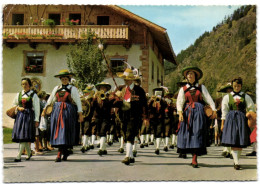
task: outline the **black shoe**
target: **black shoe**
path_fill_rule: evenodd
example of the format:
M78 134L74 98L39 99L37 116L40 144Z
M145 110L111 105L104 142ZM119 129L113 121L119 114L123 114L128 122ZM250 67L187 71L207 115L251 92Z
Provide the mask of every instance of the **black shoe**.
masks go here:
M90 146L88 146L84 149L87 151L90 150Z
M146 147L148 147L148 143L146 143L142 144Z
M149 142L149 145L154 145L154 142Z
M113 145L113 142L109 141L108 144L109 146Z
M62 159L63 161L67 161L67 159L69 155L63 155Z
M21 162L21 159L14 159L14 162Z
M135 159L134 158L130 158L129 162L130 160L130 163L135 163Z
M182 158L182 153L179 153L179 156L177 157Z
M187 155L186 154L182 154L182 158L186 159L187 157Z
M43 151L52 151L48 148L44 148Z
M198 164L191 164L193 168L198 168Z
M56 157L55 162L61 162L61 158L60 157Z
M165 153L166 152L168 151L168 147L166 145L164 148Z
M159 149L156 149L155 152L155 154L159 155L160 152Z
M170 145L169 148L174 149L174 145Z
M241 170L241 169L240 165L235 165L234 163L234 169L237 170Z
M107 155L107 150L103 150L103 154L106 155Z
M140 148L144 148L144 144L140 144Z
M252 152L247 154L245 155L247 156L257 156L257 152L255 151Z
M130 158L129 157L125 157L124 161L123 159L122 162L123 163L126 165L129 165L130 163Z
M230 158L231 156L230 152L229 154L228 152L225 157L226 158Z
M137 151L135 150L133 150L133 156L136 157L137 155Z
M26 160L30 160L30 159L32 156L32 151L30 155L30 156L26 158Z
M100 148L100 144L99 145L98 143L97 148Z
M123 153L124 153L124 149L122 148L121 147L118 151L118 152Z
M82 154L83 153L85 153L85 148L83 146L81 149Z
M226 152L222 152L221 156L222 156L226 157L228 153Z
M89 147L90 149L94 149L94 145L90 145Z
M104 151L100 150L96 153L101 156L102 156L103 152Z

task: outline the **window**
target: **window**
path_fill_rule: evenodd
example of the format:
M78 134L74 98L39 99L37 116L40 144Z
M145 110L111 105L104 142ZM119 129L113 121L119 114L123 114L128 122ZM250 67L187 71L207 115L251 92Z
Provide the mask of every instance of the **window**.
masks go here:
M49 14L49 19L50 19L54 20L55 24L56 25L60 25L60 23L61 15L59 14Z
M25 73L40 73L40 74L44 73L44 66L45 56L45 52L39 52L41 51L35 52L31 51L33 52L24 52L25 56L25 60L24 64L25 68L24 68Z
M69 14L69 20L73 20L74 22L72 23L79 25L81 25L81 14Z
M124 64L125 58L110 58L111 68L113 73L120 72L124 72L125 67Z
M12 25L24 25L24 14L13 14L12 17Z
M109 16L97 16L97 25L109 25Z

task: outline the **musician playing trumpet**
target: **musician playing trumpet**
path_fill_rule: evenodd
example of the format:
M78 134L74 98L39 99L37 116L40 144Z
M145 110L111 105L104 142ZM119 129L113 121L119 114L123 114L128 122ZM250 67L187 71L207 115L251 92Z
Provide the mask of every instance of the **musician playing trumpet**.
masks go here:
M103 82L95 85L97 91L94 96L93 103L92 108L93 106L93 116L92 121L94 121L96 125L97 130L97 134L100 138L100 147L98 153L98 155L102 156L107 154L106 145L106 133L108 129L111 117L111 109L114 101L109 99L109 95L108 91L111 89L111 85L107 83Z
M93 100L94 94L94 89L93 91L94 86L87 86L83 91L83 95L81 98L82 105L83 115L84 120L81 125L82 139L82 147L81 149L82 153L89 150L90 148L89 141L91 137L92 131L94 128L94 124L92 123L91 122L93 114L93 109L91 106ZM95 137L94 138L95 140Z

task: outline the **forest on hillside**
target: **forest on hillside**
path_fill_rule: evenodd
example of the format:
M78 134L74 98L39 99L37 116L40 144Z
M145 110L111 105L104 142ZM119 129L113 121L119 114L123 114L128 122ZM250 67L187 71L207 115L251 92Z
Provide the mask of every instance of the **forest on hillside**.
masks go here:
M187 66L198 66L203 72L203 77L199 82L206 86L213 97L220 96L217 92L221 86L229 82L235 77L241 76L244 82L243 90L255 95L256 91L256 6L252 5L245 6L242 6L236 10L232 15L225 17L223 21L213 27L212 31L203 33L195 42L186 49L181 51L177 56L177 66L165 61L165 83L173 93L174 92L178 91L177 83L184 79L180 71ZM255 96L253 96L254 100Z

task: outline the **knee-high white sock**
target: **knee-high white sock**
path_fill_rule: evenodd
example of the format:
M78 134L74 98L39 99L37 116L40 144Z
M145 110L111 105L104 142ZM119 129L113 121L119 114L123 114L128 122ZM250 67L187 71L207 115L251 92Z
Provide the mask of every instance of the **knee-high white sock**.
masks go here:
M31 150L28 142L25 142L24 146L25 144L25 148L27 152L28 158L31 154Z
M165 140L165 146L169 147L168 146L169 142L169 137L166 137Z
M231 153L231 147L227 147L227 152L230 153Z
M154 140L154 134L151 134L151 142L155 141Z
M121 139L120 146L120 148L123 148L124 146L124 140L123 136L119 139Z
M172 134L172 144L175 145L176 145L176 137L178 137L174 134Z
M126 145L126 157L130 157L130 155L132 148L132 144L127 142Z
M237 165L239 164L238 154L238 151L236 150L231 150L231 154L233 155L233 159L236 166Z
M253 151L257 152L257 142L254 142L253 147Z
M88 146L89 144L89 136L86 135L85 145L83 146Z
M94 135L92 135L91 143L93 146L96 138L96 136Z
M82 140L82 145L83 147L86 146L86 135L81 136L83 137Z
M19 143L19 149L18 154L16 158L17 159L21 159L21 156L23 151L25 147L25 146L24 142L20 142L22 143Z
M156 138L156 149L159 149L161 140L161 138Z
M223 147L223 152L228 152L228 151L227 147Z
M130 158L133 158L133 145L131 143L130 152Z
M135 137L133 148L133 150L136 150L138 139L139 138Z
M112 142L113 142L113 136L114 135L110 134L109 141Z
M142 145L144 142L144 137L143 133L140 137L141 143Z
M105 137L101 137L100 140L100 148L98 149L103 150L104 150L105 141Z
M146 139L145 143L148 143L149 142L150 134L148 134L146 135Z

